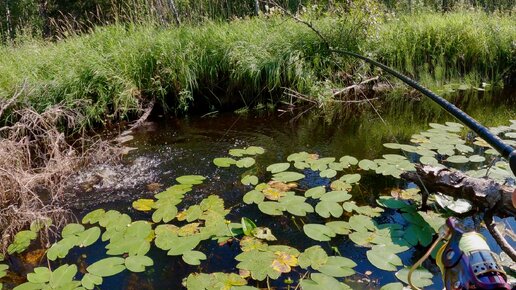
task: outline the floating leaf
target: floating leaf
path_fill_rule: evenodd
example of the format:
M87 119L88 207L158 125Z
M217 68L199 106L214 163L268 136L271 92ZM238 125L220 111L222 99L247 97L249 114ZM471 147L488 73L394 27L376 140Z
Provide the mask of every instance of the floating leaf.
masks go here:
M438 160L433 157L429 156L423 156L420 158L420 162L425 165L428 165L435 166L439 164Z
M307 160L310 154L306 152L300 152L298 153L294 153L290 155L287 157L287 161L302 162Z
M270 200L274 200L276 201L280 199L282 197L286 196L286 193L276 188L269 187L265 189L262 192L265 197Z
M236 160L232 158L215 158L213 161L214 164L218 167L226 168L232 166L230 165L236 164Z
M394 282L396 283L390 283L385 285L380 288L380 290L403 290L405 289L403 284L398 282Z
M298 265L298 260L296 256L289 253L281 252L275 252L276 257L273 261L271 266L274 270L279 272L282 273L287 273L291 271L291 267L294 267Z
M310 197L316 199L321 197L326 191L324 186L319 186L310 189L305 192L305 196L308 197Z
M257 204L262 203L265 197L263 193L257 190L253 190L248 192L243 196L243 199L244 203L249 204L255 203Z
M207 258L205 254L201 252L197 251L190 251L183 253L182 260L183 258L183 261L190 265L199 265L201 264L201 260L206 260Z
M455 200L455 199L449 196L442 194L436 194L435 197L436 201L441 207L445 209L449 209L456 213L463 214L471 210L473 208L472 207L471 203L467 200L463 199L459 199Z
M349 286L340 282L336 279L330 276L319 273L311 273L311 279L305 279L300 282L301 288L304 290L319 290L323 289L342 290L352 290Z
M336 256L332 256L327 259L326 263L320 266L317 270L324 274L334 277L344 277L349 276L355 274L355 272L352 268L358 265L350 259L344 257Z
M87 271L92 274L101 277L107 277L115 275L121 272L126 269L125 265L125 259L118 257L110 257L98 261L87 267Z
M240 168L249 168L253 166L256 162L254 158L248 157L246 157L241 159L236 162L236 166Z
M361 178L361 175L359 174L346 174L338 179L349 184L351 184L359 182Z
M279 203L275 202L262 202L258 204L258 208L264 213L270 215L282 215L283 213L284 208Z
M478 155L473 155L469 157L469 161L474 162L484 162L486 160L485 157Z
M332 238L336 236L336 233L330 228L323 225L317 224L306 224L302 227L306 235L312 239L318 241L330 241L331 239Z
M277 181L286 182L286 183L300 180L306 177L302 174L301 173L285 171L286 172L281 172L273 175L273 179Z
M266 170L274 174L277 173L285 171L290 167L290 163L275 163L277 164L272 164L267 167Z
M99 227L93 227L91 228L78 234L79 247L87 247L91 245L97 241L101 234L101 231Z
M229 155L236 157L241 157L247 153L246 150L242 149L230 149L229 151Z
M414 286L422 288L433 284L432 279L433 275L427 270L423 268L419 268L414 271L412 275L412 279L411 279ZM400 270L395 274L398 279L408 284L408 274L410 269L408 268L404 268Z
M328 169L324 170L320 172L320 176L323 178L332 178L336 176L337 175L337 171L333 169Z
M245 149L245 153L249 155L257 155L265 153L265 149L261 147L255 146L250 146Z
M328 258L327 254L320 246L316 245L309 248L304 251L304 252L300 254L298 258L299 266L305 269L309 267L311 267L316 270L318 269L327 262Z
M348 200L351 199L352 196L348 193L345 191L332 191L325 193L320 199L321 201L334 202L343 202Z
M334 221L326 223L326 226L333 230L336 234L342 235L346 235L349 234L350 230L350 226L348 222L340 221Z
M374 223L371 218L363 215L355 215L350 218L348 223L352 229L358 232L363 232L369 230L375 230L376 228L375 224Z
M153 208L155 203L153 199L138 199L132 203L133 208L140 211L149 211Z
M257 185L259 181L257 176L252 175L247 175L241 179L242 184L247 185Z
M347 167L349 165L356 165L358 164L358 160L355 157L347 155L342 157L341 157L339 161L343 164L347 165L344 167Z
M85 229L83 225L75 223L69 223L71 224L67 224L63 229L61 234L63 238L67 238L66 237L78 234L84 231Z
M94 289L96 285L101 285L103 281L103 278L99 276L94 275L90 273L86 273L83 277L81 281L82 286L87 289Z
M251 234L255 237L259 239L270 241L276 241L277 239L272 233L272 232L269 228L263 227L257 227L252 230Z
M336 218L340 217L343 213L343 209L342 206L335 202L331 201L322 201L317 204L315 208L315 212L324 218L328 218L332 216Z
M182 184L189 185L193 185L202 184L202 183L206 178L202 176L198 175L184 175L186 176L181 176L177 178L176 177L176 181Z
M397 270L397 266L402 266L403 264L400 258L396 254L389 251L387 247L375 246L373 249L366 252L367 257L370 262L376 267L383 270L388 271L393 271Z
M358 164L359 167L364 170L374 170L378 167L377 166L376 162L366 159L362 159Z
M452 163L465 163L469 162L469 158L466 157L462 155L456 155L448 157L445 161Z

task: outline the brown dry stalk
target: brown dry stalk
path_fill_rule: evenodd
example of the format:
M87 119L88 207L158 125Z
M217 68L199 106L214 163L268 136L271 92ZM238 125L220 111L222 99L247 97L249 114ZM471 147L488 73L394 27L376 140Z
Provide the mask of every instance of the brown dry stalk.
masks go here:
M16 110L12 113L13 119L17 120L13 125L0 128L0 229L2 241L0 245L0 252L4 252L16 233L34 221L39 220L52 219L54 225L41 233L42 242L47 241L53 229L58 228L70 218L71 214L64 203L66 193L65 188L67 179L83 166L93 163L114 160L121 149L97 137L80 137L75 144L87 144L81 148L77 148L70 143L61 128L77 128L83 119L80 110L72 110L60 105L56 105L40 113L30 108Z

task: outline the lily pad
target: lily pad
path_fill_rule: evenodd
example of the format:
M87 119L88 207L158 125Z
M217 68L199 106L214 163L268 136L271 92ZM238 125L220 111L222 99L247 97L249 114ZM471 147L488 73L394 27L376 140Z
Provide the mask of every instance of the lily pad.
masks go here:
M312 239L318 241L330 241L331 239L332 238L336 236L336 234L331 228L324 226L326 225L314 224L306 224L302 227L306 235Z
M236 160L232 158L215 158L213 161L213 162L217 167L221 167L224 168L229 167L232 165L236 164Z
M236 166L240 168L249 168L253 166L256 162L254 158L248 157L246 157L241 159L236 162Z
M291 182L297 181L302 179L305 178L305 175L300 173L294 172L285 171L283 172L277 173L273 175L273 179L277 181L286 182L286 183Z
M149 211L153 209L155 203L153 199L138 199L132 203L133 208L140 211Z
M177 178L175 180L181 184L192 185L202 184L203 182L206 178L202 176L198 175L184 175L186 176L181 176Z
M110 257L98 261L87 267L87 271L92 274L101 277L107 277L115 275L125 270L126 268L124 259L119 257Z
M290 163L275 163L277 164L272 164L267 167L266 170L274 174L277 173L285 171L290 167Z
M150 257L137 255L135 256L130 256L125 259L125 265L129 271L134 272L141 272L145 271L145 267L149 267L154 265L153 261Z
M206 260L207 258L205 254L201 252L197 251L189 251L184 253L183 254L182 258L187 264L192 265L199 265L201 264L201 260Z
M245 185L257 185L259 181L258 179L259 178L254 175L246 175L241 179L241 183Z
M425 287L429 286L433 284L432 279L433 275L427 270L423 268L418 268L413 272L412 277L412 282L414 286L422 288ZM404 268L400 270L395 274L397 278L407 284L408 284L408 274L410 269L408 268Z
M376 267L383 270L388 271L393 271L397 270L397 266L402 266L403 264L400 258L396 254L391 252L387 247L376 246L373 249L366 252L367 257L370 262Z

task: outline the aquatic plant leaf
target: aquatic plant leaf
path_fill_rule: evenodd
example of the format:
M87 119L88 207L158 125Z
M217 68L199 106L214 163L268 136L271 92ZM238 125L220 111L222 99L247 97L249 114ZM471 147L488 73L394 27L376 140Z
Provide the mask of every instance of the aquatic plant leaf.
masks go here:
M251 190L244 195L243 198L244 203L249 204L255 203L256 204L263 202L265 197L263 193L257 190Z
M314 224L306 224L303 226L303 230L306 235L312 239L318 241L330 241L331 239L332 238L336 236L336 234L331 228L324 226L326 225Z
M435 166L439 164L438 160L433 157L429 156L423 156L420 158L420 162L425 165L428 165Z
M89 229L78 234L79 245L77 246L82 247L87 247L91 245L96 242L99 238L101 234L101 231L99 227L93 227Z
M253 236L259 239L270 241L276 241L277 239L272 233L272 232L269 228L265 227L257 227L253 229L251 233L252 235Z
M192 190L193 184L177 184L168 188L164 191L154 195L155 198L160 199L158 200L165 199L170 200L170 202L174 201L176 203L173 205L179 204L184 196L184 194Z
M271 164L265 169L273 174L285 171L290 167L290 163L274 163L276 164Z
M176 206L172 203L164 202L166 203L161 202L163 203L157 203L159 204L157 208L154 212L152 216L152 221L156 223L162 221L166 223L172 220L177 216L178 210Z
M349 276L355 274L355 272L352 268L358 265L350 259L344 257L336 256L332 256L327 259L326 263L320 266L317 270L326 275L334 277L344 277Z
M49 282L51 278L52 272L49 268L45 267L38 267L33 270L35 272L27 274L27 280L30 282L38 284L41 283L45 283Z
M461 214L468 212L472 209L472 205L468 200L462 199L455 199L449 196L442 194L435 194L434 196L436 200L436 201L442 208L451 210L452 211Z
M90 212L82 218L82 223L85 224L93 224L97 223L103 218L106 213L106 212L104 209L100 208Z
M82 286L87 289L91 290L94 289L96 285L101 285L103 282L103 278L99 276L94 275L90 273L86 273L83 277L81 281Z
M263 194L267 199L276 201L280 199L282 197L286 196L286 192L280 190L276 188L268 187L262 191Z
M316 199L320 198L326 191L325 187L323 186L319 186L311 188L305 192L305 196L308 197L310 197Z
M230 149L228 153L229 153L229 155L236 157L241 157L246 154L246 150L237 148L235 149Z
M254 229L257 228L256 224L251 220L249 218L243 217L242 216L241 221L242 228L244 235L249 236L250 236Z
M182 255L184 253L193 249L200 243L201 239L198 235L192 235L194 236L179 237L175 237L171 239L170 240L170 247L168 253L167 251L167 255L174 256Z
M431 243L432 239L433 231L430 227L426 226L421 227L423 226L416 224L410 224L405 230L403 237L407 242L414 246L418 244L418 243L422 245L423 246L427 246Z
M376 200L379 205L387 208L394 209L400 209L411 208L412 206L407 203L407 202L393 198L394 197L381 196Z
M253 166L256 162L254 158L248 157L246 157L241 159L236 162L236 166L240 168L249 168Z
M327 222L325 225L331 229L337 234L341 235L345 235L349 234L350 230L350 226L348 222L342 221L333 221L331 222Z
M310 154L306 152L300 152L298 153L294 153L290 155L287 157L287 161L292 162L292 161L297 162L303 162L307 160L309 158Z
M444 161L452 163L457 163L462 164L460 163L465 163L469 162L469 158L466 157L462 155L454 155L449 157Z
M343 202L348 200L351 199L352 196L346 191L332 191L325 193L320 199L321 201L334 202Z
M383 146L390 149L401 149L401 147L402 145L398 143L384 143Z
M143 239L138 239L133 237L131 238L123 238L117 239L113 241L113 239L105 248L108 249L107 254L112 255L119 255L127 253L131 256L136 255L145 255L150 249L150 242Z
M314 208L309 204L305 202L307 198L303 197L292 194L281 198L279 202L283 208L293 215L298 216L306 216L307 213L311 213L314 212Z
M318 245L309 248L299 255L298 260L299 266L304 269L308 269L306 268L311 267L316 270L317 270L323 265L327 263L328 257L327 253Z
M245 153L248 155L259 155L265 153L265 149L261 147L257 146L250 146L245 149Z
M81 224L73 223L69 223L71 224L67 224L63 229L61 233L62 237L65 238L69 236L75 235L84 231L85 229L83 225Z
M394 282L396 283L390 283L385 285L380 288L380 290L403 290L405 289L403 284L398 282Z
M107 277L115 275L125 270L126 269L125 264L125 259L118 257L110 257L98 261L89 266L86 270L90 273L97 276L102 277Z
M199 219L201 216L203 212L203 211L200 206L201 205L192 205L194 206L190 206L185 212L185 214L186 214L184 219L179 219L178 217L178 220L186 220L187 222L191 222Z
M257 176L253 175L246 175L241 179L241 183L245 185L257 185L259 181Z
M264 213L270 215L282 215L284 210L283 206L276 202L262 202L258 204L258 208Z
M146 256L138 255L134 255L136 256L130 256L125 259L125 265L128 270L132 272L141 272L145 271L145 267L153 266L154 264L152 259Z
M336 176L337 175L337 171L333 169L327 169L320 172L320 177L325 178L332 178Z
M375 230L376 228L375 224L374 223L371 218L363 215L355 215L350 218L348 222L351 228L356 231L359 232L363 232L369 230Z
M337 202L331 201L322 201L317 204L315 208L315 212L324 218L328 218L332 216L336 218L340 217L343 213L343 209L341 205L340 206Z
M275 279L279 277L281 273L272 269L271 265L274 260L276 256L273 252L269 251L264 251L253 250L241 253L234 258L241 263L237 263L237 268L243 270L247 270L251 272L251 277L256 280L261 281L265 279L268 276Z
M294 172L285 171L283 172L277 173L273 175L273 179L277 181L285 182L285 183L297 181L302 179L305 178L305 175L300 173Z
M201 264L201 260L206 260L207 258L205 254L201 252L197 251L189 251L184 253L183 252L182 258L184 262L190 265L199 265Z
M400 258L394 253L388 251L388 248L378 246L374 246L372 250L368 250L366 253L367 258L374 266L380 269L387 271L396 271L398 266L402 266L403 264Z
M66 264L61 266L53 271L50 277L49 283L48 283L51 289L65 289L71 285L78 284L77 282L73 283L73 279L77 272L77 265L68 265ZM76 287L71 287L72 290Z
M473 155L469 157L469 161L472 162L483 162L487 159L485 157L478 155Z
M48 227L50 227L52 224L52 220L49 218L45 218L41 219L38 219L31 222L30 227L30 231L38 233L41 229Z
M175 178L177 179L175 180L181 184L192 185L202 184L203 182L206 178L200 175L184 175L186 176L182 176Z
M301 288L304 290L319 290L323 289L342 290L351 290L351 288L347 285L338 281L338 280L333 277L324 274L318 273L311 273L311 279L305 279L300 282Z
M356 158L352 156L347 155L342 157L338 160L343 164L344 164L347 169L348 165L356 165L360 162Z
M49 249L47 252L47 257L50 261L54 261L58 258L65 258L68 253L78 242L78 237L74 235L63 239L58 242L53 244Z
M298 260L296 256L288 253L282 252L275 252L276 257L273 261L271 266L274 270L279 272L282 273L287 273L291 271L292 267L294 267L298 265Z
M470 153L474 152L474 149L472 147L462 144L459 144L455 145L455 148L459 151L463 153Z
M358 164L359 167L364 170L376 170L378 166L376 163L376 162L366 159L362 159Z
M8 254L20 253L26 250L29 246L32 240L36 239L37 237L37 233L29 230L24 230L17 233L16 234L14 238L14 241L8 246L7 250Z
M7 271L9 268L9 266L5 264L0 264L0 278L2 278L6 276L7 275Z
M132 203L132 207L137 210L142 211L148 211L152 210L155 205L155 201L152 199L138 199Z
M253 250L266 251L268 246L268 245L257 238L249 236L244 236L240 241L240 246L242 251L245 252Z
M361 179L361 175L359 174L346 174L338 179L344 182L349 184L358 183Z
M418 268L413 272L412 277L412 282L414 286L422 288L425 287L429 286L433 284L432 279L433 276L431 272L424 268ZM395 274L397 278L407 284L408 284L408 274L410 269L408 268L404 268L400 270Z
M236 164L236 160L232 158L215 158L213 161L214 165L215 165L218 167L222 167L224 168L229 167L234 164Z

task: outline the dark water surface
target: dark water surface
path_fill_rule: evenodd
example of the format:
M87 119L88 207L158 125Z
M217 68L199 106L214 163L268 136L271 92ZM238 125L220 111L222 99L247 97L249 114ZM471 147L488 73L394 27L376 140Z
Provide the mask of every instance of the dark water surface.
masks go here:
M279 240L271 244L285 244L296 248L301 251L318 243L330 254L336 250L357 263L357 274L344 280L354 289L378 289L383 285L397 280L393 272L380 271L369 263L366 256L366 248L358 247L345 236L339 236L328 243L320 243L307 238L300 227L305 223L323 221L314 214L306 218L293 219L289 216L273 217L261 213L255 205L247 205L242 202L242 197L251 187L240 184L241 175L247 170L234 167L219 169L211 162L214 158L227 156L227 151L232 148L241 148L252 145L265 147L266 153L258 157L255 171L251 171L262 180L266 177L265 167L270 164L285 161L287 156L296 152L305 151L318 154L322 157L337 157L351 155L357 158L379 158L384 152L397 153L382 147L385 142L404 142L412 134L428 128L424 122L417 122L417 116L408 121L398 121L394 118L385 118L386 125L375 115L357 120L328 121L308 114L292 122L294 115L263 111L247 114L222 114L210 117L172 118L157 118L149 125L133 133L134 139L126 144L136 148L121 165L96 169L96 174L102 176L103 181L90 192L78 191L73 203L79 218L95 208L116 209L131 216L133 220L142 219L150 220L150 214L136 212L131 206L132 201L144 197L150 198L154 195L146 186L151 183L161 183L163 189L175 184L175 178L182 175L197 174L208 177L205 182L186 195L179 209L198 203L204 198L212 194L218 195L224 199L226 208L232 209L227 219L238 223L242 217L251 218L257 225L269 227ZM230 243L220 246L214 241L202 242L197 250L204 252L209 258L199 266L189 266L178 257L167 256L165 251L153 247L149 255L154 261L154 267L149 267L146 272L137 274L126 272L105 279L100 289L182 289L181 280L193 272L238 272L234 258L241 251L237 243ZM380 195L389 193L391 188L407 185L395 179L365 174L359 187L353 190L353 199L360 205L375 205L376 198ZM67 259L68 263L80 260L85 266L105 257L105 244L98 243L90 247L72 252ZM412 265L425 251L421 248L415 248L400 254L405 265ZM443 289L440 274L432 260L424 264L434 275L434 284L427 289ZM309 175L299 184L300 188L307 188L322 184L329 184L328 180ZM376 220L380 223L395 222L401 223L403 219L394 211L387 211ZM298 279L303 273L293 272L270 284L277 289L287 289L282 281L286 278ZM78 178L88 179L91 175L86 174ZM368 271L373 272L368 276L364 275ZM489 244L494 244L489 236Z

